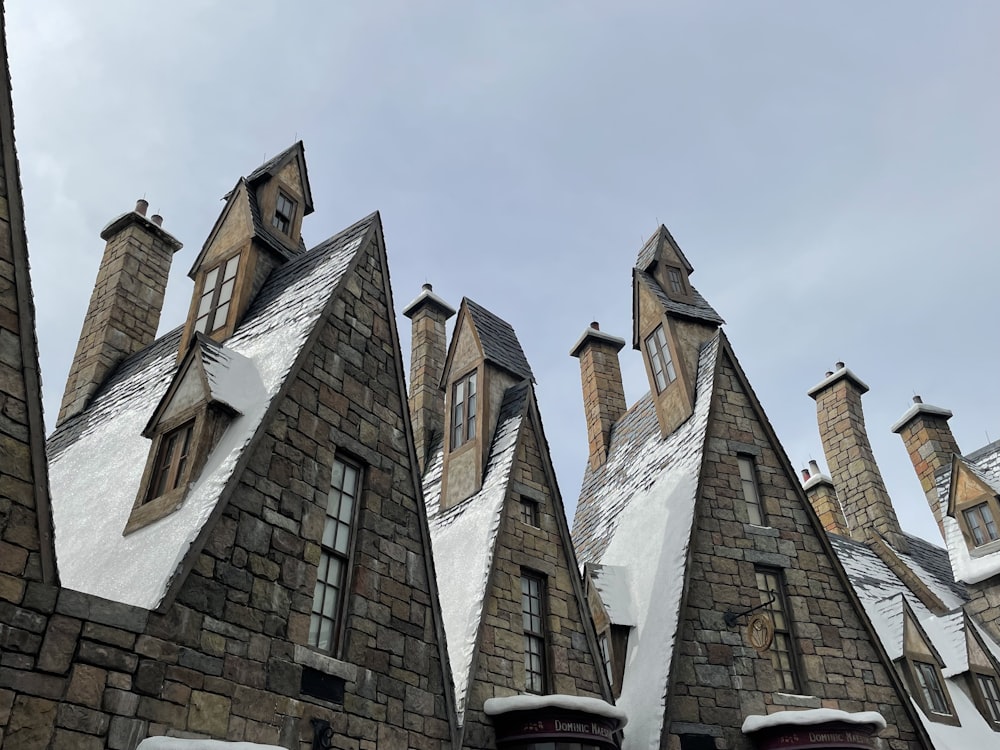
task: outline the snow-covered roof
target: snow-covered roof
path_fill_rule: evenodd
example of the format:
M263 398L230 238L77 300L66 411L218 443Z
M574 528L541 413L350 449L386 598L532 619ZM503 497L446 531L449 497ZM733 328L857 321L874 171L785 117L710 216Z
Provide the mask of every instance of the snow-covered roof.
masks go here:
M443 451L440 444L434 449L423 478L423 487L438 583L439 596L455 690L456 707L460 724L463 720L474 648L480 625L488 578L511 470L516 456L516 447L525 409L531 390L530 382L525 381L507 389L500 410L481 489L471 497L444 511L440 507L441 480L443 465Z
M744 734L750 734L764 729L782 726L811 726L834 722L873 726L878 732L886 728L886 722L883 716L877 712L857 712L853 713L835 709L820 708L813 709L780 711L765 715L751 715L745 719L741 729Z
M587 566L592 584L598 593L611 623L616 625L631 626L636 625L636 615L631 597L631 593L628 567L592 564Z
M279 746L249 742L234 742L206 739L192 739L158 736L144 739L137 745L137 750L285 750Z
M48 445L57 556L61 580L66 587L150 610L160 603L172 579L233 476L235 465L260 427L265 414L365 237L379 222L375 213L271 273L236 332L225 342L206 370L214 390L241 412L229 424L175 512L124 537L122 533L138 493L151 442L141 432L175 374L181 329L175 330L126 360L99 390L85 411L57 428Z
M587 470L574 522L574 537L580 562L628 568L629 576L617 583L627 583L628 604L634 616L634 627L629 636L624 680L617 704L626 711L630 721L623 748L658 747L664 718L666 691L677 629L686 561L721 334L717 333L700 351L694 415L666 438L662 438L651 395L645 396L622 417L613 430L607 460L600 468ZM626 596L624 591L616 590L616 598Z
M946 544L956 579L969 584L978 583L996 575L1000 575L1000 552L978 556L971 555L960 525L956 519L948 515L952 474L952 469L951 466L936 473L935 480L943 517L942 524ZM996 441L964 457L956 458L988 486L1000 493L1000 441Z
M627 722L627 715L620 707L612 705L601 699L592 697L559 694L537 695L523 694L512 696L489 698L484 703L484 712L491 717L517 711L533 711L554 708L581 712L618 721L621 729Z

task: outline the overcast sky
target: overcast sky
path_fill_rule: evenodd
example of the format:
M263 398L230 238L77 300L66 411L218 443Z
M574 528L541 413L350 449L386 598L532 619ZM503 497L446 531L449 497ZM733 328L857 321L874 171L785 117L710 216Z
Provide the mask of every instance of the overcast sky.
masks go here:
M571 519L587 451L577 362L567 352L589 322L631 339L631 267L643 239L666 223L696 270L692 281L727 321L726 331L795 468L822 455L810 389L841 359L872 387L864 400L869 434L904 528L940 541L900 439L888 430L917 394L955 412L952 426L965 453L1000 437L997 336L1000 214L999 4L898 2L396 3L7 0L7 32L48 423L53 423L103 249L100 228L144 195L185 247L175 258L160 332L181 323L193 289L186 275L236 179L299 138L304 139L316 210L302 228L310 246L377 208L382 211L397 311L427 282L455 307L466 294L513 324L535 373L542 417ZM649 389L638 353L626 348L621 360L629 404ZM398 316L406 357L410 321Z

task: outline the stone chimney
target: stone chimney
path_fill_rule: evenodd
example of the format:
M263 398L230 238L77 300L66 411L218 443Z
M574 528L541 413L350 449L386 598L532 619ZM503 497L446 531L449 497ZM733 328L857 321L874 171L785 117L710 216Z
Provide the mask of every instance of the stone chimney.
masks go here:
M445 414L445 393L441 383L444 372L446 353L446 321L455 314L456 310L434 293L431 284L425 283L420 294L404 309L402 313L412 320L409 406L417 456L420 472L424 471L429 451L437 437L443 435Z
M832 479L821 472L817 462L811 459L808 469L802 469L803 487L809 501L824 528L827 532L846 537L850 536L844 516Z
M67 382L57 421L57 425L83 411L90 399L113 369L125 358L153 342L157 329L173 254L183 246L179 241L145 216L149 204L140 198L134 211L123 214L108 224L100 235L107 243Z
M605 462L610 444L610 434L613 426L625 413L627 409L624 393L618 353L626 343L624 339L600 332L598 322L593 322L581 336L570 352L571 356L579 358L580 363L584 405L589 445L589 464L591 469L596 469Z
M865 426L861 396L869 390L868 386L841 362L837 362L835 371L827 373L825 379L807 392L817 403L819 431L837 495L840 499L846 522L852 538L865 542L869 534L878 533L899 552L908 553L909 545L902 531L873 454Z
M955 454L962 455L948 423L953 414L950 410L922 403L921 396L914 396L913 404L891 429L902 438L936 521L944 538L943 520L944 512L939 499L934 475L941 469L950 465Z

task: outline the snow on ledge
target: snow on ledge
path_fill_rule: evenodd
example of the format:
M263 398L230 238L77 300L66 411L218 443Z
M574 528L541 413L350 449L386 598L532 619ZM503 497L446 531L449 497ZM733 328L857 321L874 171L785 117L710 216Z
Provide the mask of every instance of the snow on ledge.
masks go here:
M621 708L612 705L599 698L558 694L544 695L521 695L489 698L484 702L484 712L489 716L495 716L517 711L540 710L548 708L557 708L576 711L619 721L618 729L627 724L627 716Z
M782 726L808 726L832 722L841 722L862 725L874 725L879 732L886 727L886 722L883 716L877 712L863 712L851 713L839 710L822 708L804 710L782 711L766 715L752 715L747 717L742 726L743 734L750 734L768 728Z
M148 737L140 742L136 750L286 750L279 746L247 742L232 742L208 739L185 739L162 736Z

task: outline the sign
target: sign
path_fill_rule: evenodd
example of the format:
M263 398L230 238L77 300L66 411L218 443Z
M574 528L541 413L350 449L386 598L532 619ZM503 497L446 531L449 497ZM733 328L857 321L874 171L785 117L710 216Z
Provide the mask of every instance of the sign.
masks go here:
M878 740L867 726L846 724L842 722L833 722L811 726L789 726L779 727L755 733L754 742L757 750L878 750Z
M748 642L753 648L759 652L763 652L769 649L773 641L774 633L774 625L772 620L768 614L764 613L758 613L751 617L748 622L746 634Z
M571 741L594 744L604 748L617 748L618 744L615 736L616 720L578 712L544 709L531 711L519 711L494 717L498 742L501 747L516 743L531 743L547 741Z

